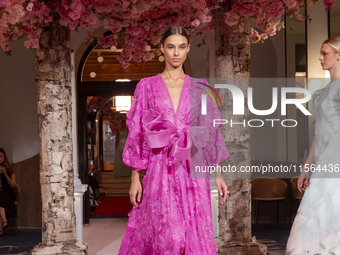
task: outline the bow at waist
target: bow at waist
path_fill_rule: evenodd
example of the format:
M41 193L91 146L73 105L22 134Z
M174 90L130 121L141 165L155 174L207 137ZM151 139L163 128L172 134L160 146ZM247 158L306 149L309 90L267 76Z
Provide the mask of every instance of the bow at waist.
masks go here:
M177 160L184 161L190 158L190 149L193 143L197 147L205 147L209 139L209 130L207 126L186 126L180 129L177 128L171 117L163 112L161 113L150 108L142 120L145 125L146 135L146 140L149 148L162 148L167 146L172 151L170 151Z

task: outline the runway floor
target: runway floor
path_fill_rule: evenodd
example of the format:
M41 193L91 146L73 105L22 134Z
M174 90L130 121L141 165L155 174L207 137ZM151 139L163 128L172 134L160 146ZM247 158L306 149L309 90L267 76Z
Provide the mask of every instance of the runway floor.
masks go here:
M95 218L90 220L90 224L83 227L83 238L88 246L88 255L117 255L128 218ZM7 231L5 236L0 237L0 254L9 255L9 254L28 255L33 247L41 242L41 230L37 229L19 229L18 235L15 235L14 231L12 230ZM260 224L257 230L253 227L252 235L255 235L257 239L268 247L268 255L284 255L284 251L289 234L291 225L280 225L277 229L274 225L264 224Z

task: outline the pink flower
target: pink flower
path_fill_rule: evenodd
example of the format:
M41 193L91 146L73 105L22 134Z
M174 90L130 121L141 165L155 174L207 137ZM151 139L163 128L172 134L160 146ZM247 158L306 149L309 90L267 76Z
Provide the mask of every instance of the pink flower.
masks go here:
M276 29L277 28L274 27L270 28L267 32L268 36L272 36L276 34Z
M117 33L121 31L122 29L122 25L119 20L109 19L110 18L105 18L104 21L104 28L111 30L113 33Z
M303 14L299 14L295 16L297 17L296 18L301 21L304 21L305 20L305 16L301 15Z
M240 23L234 31L236 33L243 33L244 31L244 23Z
M288 9L291 9L295 8L298 3L296 0L286 0L285 3L286 4Z
M251 39L252 43L255 43L259 41L260 39L260 37L257 31L252 28L251 31Z
M265 20L264 21L258 22L256 25L260 28L265 31L269 28L268 27Z
M285 27L284 22L284 21L280 22L276 25L276 30L278 31L282 30L280 29Z
M73 20L76 20L80 18L83 11L83 5L81 1L79 0L73 0L69 7L70 7L69 17Z
M335 7L336 5L336 0L324 0L324 5L327 7Z
M33 7L33 3L31 2L27 5L26 10L28 11L32 11Z
M91 32L87 31L86 33L86 37L85 42L93 42L94 41L94 37L92 36Z
M41 33L42 30L40 28L36 30L32 30L32 32L27 34L29 35L27 36L28 40L24 42L24 44L28 49L35 48L39 48L39 37Z
M204 15L203 15L199 17L201 18L200 19L202 23L210 23L212 19L212 16L208 15L210 16Z
M99 19L95 13L91 12L83 12L82 16L80 18L81 22L80 23L82 28L84 29L93 28L97 27L99 23Z
M16 4L6 8L6 9L9 14L8 15L8 23L14 25L19 22L21 18L25 16L25 12L23 6Z
M113 46L114 45L115 45L116 40L115 40L116 38L115 37L117 36L113 35L109 35L107 36L101 35L98 40L98 43L103 45L101 46L104 48L109 48Z
M201 22L197 19L195 19L191 24L192 26L197 27L199 26Z
M261 8L254 3L252 4L248 4L243 7L244 15L245 16L249 16L258 15L262 12L262 8ZM273 4L271 5L269 6L271 6L275 5Z
M0 0L0 7L10 7L12 4L11 0Z
M203 9L205 8L207 4L206 1L202 0L192 0L192 7L195 9Z
M71 30L75 30L78 26L79 25L79 21L77 20L71 22L67 25L69 26Z
M294 11L294 15L297 15L300 11L300 10L299 6L295 6L292 10Z
M25 47L27 47L29 49L35 48L39 48L39 40L37 38L34 38L30 39L24 42Z
M268 39L268 34L266 33L262 33L260 36L262 40L264 40Z
M225 13L224 20L224 21L227 25L232 26L238 24L239 20L239 18L238 14L233 12L234 11L232 11Z
M267 10L268 15L272 17L279 17L283 15L285 10L282 3L280 2L275 3L271 4Z
M150 52L146 52L143 58L144 61L148 61L152 60L155 56L155 54Z

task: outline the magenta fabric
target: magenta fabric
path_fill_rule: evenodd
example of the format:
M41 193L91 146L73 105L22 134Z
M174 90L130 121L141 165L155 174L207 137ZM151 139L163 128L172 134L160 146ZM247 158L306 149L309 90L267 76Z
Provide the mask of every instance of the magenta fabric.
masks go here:
M205 81L191 78L186 74L176 114L173 106L168 89L162 77L158 75L142 79L137 85L132 106L127 115L126 123L129 129L129 134L123 152L123 162L139 171L144 170L146 171L142 184L143 192L142 198L138 209L134 207L129 214L129 219L120 249L119 254L147 255L151 254L174 255L186 254L205 255L216 254L217 248L214 242L211 209L209 176L206 172L202 178L192 178L193 165L200 164L216 165L227 159L229 155L219 126L213 127L213 119L221 118L220 113L217 107L208 95L207 102L208 115L201 116L200 95L205 92L195 87L205 87L197 82L207 82Z

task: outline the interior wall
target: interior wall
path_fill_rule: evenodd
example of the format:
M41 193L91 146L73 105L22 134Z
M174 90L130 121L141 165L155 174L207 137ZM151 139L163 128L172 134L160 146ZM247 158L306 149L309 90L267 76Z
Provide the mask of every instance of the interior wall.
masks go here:
M328 19L326 11L319 11L324 9L323 2L316 2L315 5L311 5L307 10L307 14L311 16L312 22L307 24L307 36L308 41L307 46L307 54L308 82L308 87L310 90L311 86L312 78L315 78L321 81L321 88L325 87L327 81L325 77L326 72L322 68L318 59L320 55L320 49L322 44L328 37L328 32L326 28L328 27ZM309 123L309 141L310 147L314 139L315 129L314 119L311 115L308 119ZM311 109L311 99L308 103L309 105L309 109Z
M35 77L36 73L34 52L27 49L24 45L24 40L22 39L11 44L13 50L12 57L6 57L3 51L0 49L0 114L1 118L0 131L0 147L4 148L10 161L14 163L27 159L39 153L38 121L37 112L37 88L35 82Z
M39 166L40 158L39 154L23 161L14 164L15 173L16 177L16 181L20 188L20 200L18 204L18 217L17 219L19 228L40 228L42 225L42 199L36 199L41 197L41 190L40 181Z
M277 83L277 79L269 79L277 77L277 69L278 55L273 43L270 39L265 41L265 43L260 45L254 44L251 45L251 81L250 85L253 89L253 103L255 109L262 110L270 109L272 105L272 87L281 87ZM280 107L277 107L277 109L273 114L266 116L260 116L250 113L250 119L261 119L266 123L261 127L251 127L251 154L252 160L273 161L279 161L279 150L280 146L285 146L278 139L278 132L284 132L277 123L273 128L268 121L267 123L264 119L280 119ZM271 56L266 58L263 56Z
M296 32L289 32L287 42L287 64L287 78L288 76L287 85L289 87L296 87L295 80L296 65L296 59L295 61L296 55L295 48L297 44L306 44L305 35L304 29L305 31L304 22L298 23L295 22L291 24ZM287 142L289 150L287 155L288 161L292 162L299 163L298 156L298 137L297 128L288 128L287 133ZM298 120L296 107L291 105L287 107L287 118Z

